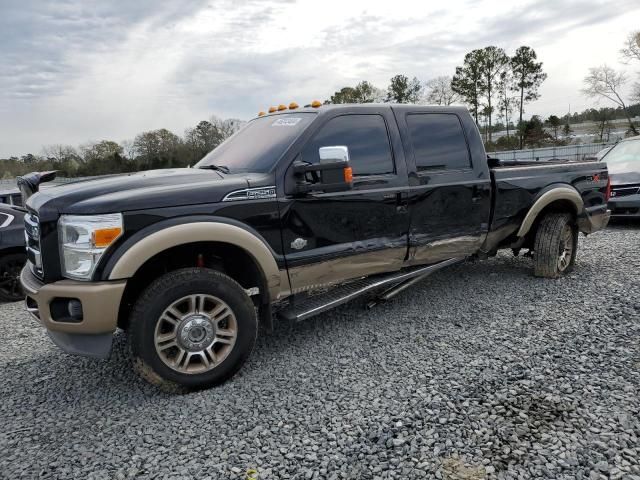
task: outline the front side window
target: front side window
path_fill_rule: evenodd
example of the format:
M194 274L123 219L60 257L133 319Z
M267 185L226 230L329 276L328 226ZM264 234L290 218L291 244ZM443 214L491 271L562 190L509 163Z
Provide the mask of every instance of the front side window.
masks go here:
M375 114L354 114L334 117L325 124L305 146L302 152L302 160L311 163L319 163L319 148L329 146L348 146L351 165L355 176L386 174L395 173L394 164L386 126L383 116Z
M426 114L408 114L406 118L410 137L414 152L417 171L432 170L455 170L471 168L470 159L465 136L460 121L455 114L424 113Z

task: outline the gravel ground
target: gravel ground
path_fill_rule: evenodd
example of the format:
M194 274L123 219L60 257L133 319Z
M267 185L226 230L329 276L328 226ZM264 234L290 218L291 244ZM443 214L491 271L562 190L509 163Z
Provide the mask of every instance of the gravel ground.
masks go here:
M132 374L123 335L118 335L111 360L104 362L63 355L52 345L41 328L28 318L19 304L0 305L0 475L4 478L181 478L244 479L248 468L256 468L261 480L275 478L306 479L440 478L445 479L521 478L640 478L640 375L640 224L615 226L581 242L576 270L568 277L553 281L531 277L531 260L504 254L485 262L463 265L441 272L387 304L366 312L359 302L297 325L278 324L275 334L262 337L250 361L238 376L220 388L182 396L169 396L147 385Z

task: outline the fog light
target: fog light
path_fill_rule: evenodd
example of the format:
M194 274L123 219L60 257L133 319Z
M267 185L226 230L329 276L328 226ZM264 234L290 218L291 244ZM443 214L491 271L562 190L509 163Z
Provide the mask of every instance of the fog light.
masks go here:
M71 299L68 303L68 309L69 317L74 320L79 321L77 320L82 320L83 316L83 312L82 305L80 301L76 299Z

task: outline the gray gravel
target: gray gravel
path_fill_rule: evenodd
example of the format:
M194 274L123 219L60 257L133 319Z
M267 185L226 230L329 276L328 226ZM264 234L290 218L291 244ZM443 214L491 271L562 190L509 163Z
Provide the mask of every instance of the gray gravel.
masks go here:
M298 325L279 324L274 335L261 338L251 360L239 376L220 388L182 396L169 396L147 385L132 374L123 335L118 335L114 353L108 363L62 355L17 304L0 305L0 476L7 478L229 478L244 479L247 468L258 469L259 479L496 478L640 478L639 370L640 366L640 224L617 226L581 242L576 270L569 277L555 281L532 278L530 260L505 253L489 261L456 267L436 275L387 304L367 313L359 302Z

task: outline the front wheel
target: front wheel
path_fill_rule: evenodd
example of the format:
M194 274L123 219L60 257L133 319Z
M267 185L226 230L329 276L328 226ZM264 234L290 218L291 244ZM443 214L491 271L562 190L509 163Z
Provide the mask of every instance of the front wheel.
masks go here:
M257 320L254 305L244 289L231 278L217 271L203 268L185 268L168 273L157 279L145 290L136 303L132 312L129 333L134 365L139 374L148 381L170 391L190 390L210 387L222 383L234 375L246 361L254 347L257 335Z
M534 251L534 275L540 277L555 278L568 273L573 269L578 246L578 230L570 214L562 213L552 213L544 216L539 225L536 233Z
M26 262L26 255L21 253L3 255L0 259L0 300L3 301L13 302L23 300L25 296L20 283L20 273Z

